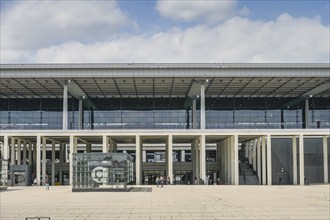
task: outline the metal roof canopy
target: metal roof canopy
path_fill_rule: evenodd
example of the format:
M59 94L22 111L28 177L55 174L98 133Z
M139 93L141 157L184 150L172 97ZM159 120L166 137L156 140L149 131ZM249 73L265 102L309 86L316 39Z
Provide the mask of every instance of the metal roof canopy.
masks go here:
M80 98L84 96L90 98L155 98L159 97L170 98L180 98L195 95L198 91L198 82L209 80L205 87L205 97L296 97L307 96L330 97L330 64L211 64L141 64L129 63L127 64L6 64L0 65L1 74L0 91L0 98L63 98L63 82L69 80L73 82L68 89L72 97Z

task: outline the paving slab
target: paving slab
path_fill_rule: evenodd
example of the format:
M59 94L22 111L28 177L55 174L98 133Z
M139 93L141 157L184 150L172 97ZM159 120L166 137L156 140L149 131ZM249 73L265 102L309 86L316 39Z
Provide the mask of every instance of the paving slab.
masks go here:
M194 219L198 220L221 219L294 219L298 220L305 219L317 219L328 220L330 215L330 185L323 184L319 185L299 186L200 186L181 186L167 185L160 189L155 186L149 186L129 192L71 192L71 186L51 186L49 192L43 187L8 187L8 190L0 192L0 220L23 220L27 217L34 217L41 216L48 217L52 220L70 220L74 219L85 220L130 219Z

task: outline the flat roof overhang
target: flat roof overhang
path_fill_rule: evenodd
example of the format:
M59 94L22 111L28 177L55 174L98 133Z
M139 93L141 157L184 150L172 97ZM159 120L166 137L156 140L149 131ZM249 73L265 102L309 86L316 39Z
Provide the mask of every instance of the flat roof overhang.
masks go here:
M79 99L86 98L92 99L103 98L184 98L196 95L200 84L205 84L205 96L214 98L229 97L300 97L305 96L330 97L330 64L218 64L141 64L125 64L0 64L1 73L0 92L0 98L63 98L63 87L70 80L68 88L70 95Z

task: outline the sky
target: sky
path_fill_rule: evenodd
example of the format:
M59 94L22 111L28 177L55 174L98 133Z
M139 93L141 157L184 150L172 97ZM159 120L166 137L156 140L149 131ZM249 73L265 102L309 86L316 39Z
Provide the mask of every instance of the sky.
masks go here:
M0 58L1 64L10 63L280 63L330 63L330 33L329 22L330 0L146 0L100 0L23 0L19 1L11 0L1 0L0 41Z

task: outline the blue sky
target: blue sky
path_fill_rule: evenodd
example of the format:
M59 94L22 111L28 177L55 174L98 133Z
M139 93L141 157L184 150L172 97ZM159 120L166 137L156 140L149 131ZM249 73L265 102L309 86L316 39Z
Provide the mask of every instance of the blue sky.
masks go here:
M329 21L329 7L330 0L228 0L203 0L157 0L86 1L43 1L39 0L19 1L7 1L1 0L1 37L0 41L1 63L32 63L95 62L329 62Z

